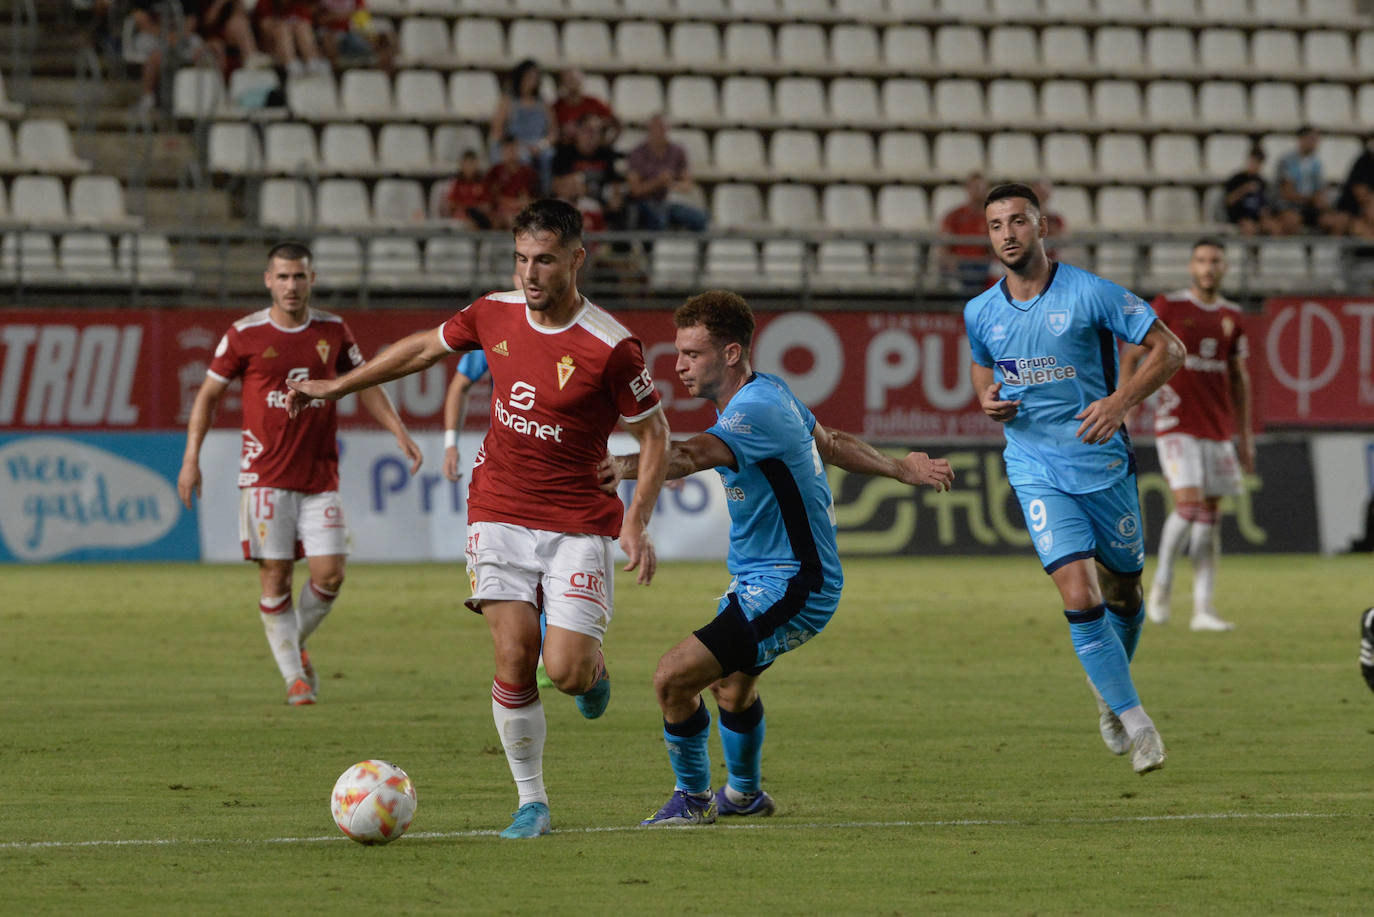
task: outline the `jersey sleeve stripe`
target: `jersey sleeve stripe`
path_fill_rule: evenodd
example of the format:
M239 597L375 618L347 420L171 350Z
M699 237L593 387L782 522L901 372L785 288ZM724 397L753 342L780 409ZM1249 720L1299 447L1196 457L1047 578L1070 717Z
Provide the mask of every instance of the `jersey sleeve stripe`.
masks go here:
M663 405L661 401L647 410L633 416L622 415L620 419L624 422L629 423L634 423L639 422L659 411L663 410Z
M215 379L215 380L224 384L229 384L232 380L223 376L222 376L215 372L207 369L206 375L211 378Z
M446 322L438 327L437 334L440 342L447 352L452 353L458 352L447 343L444 333L444 329L447 323Z

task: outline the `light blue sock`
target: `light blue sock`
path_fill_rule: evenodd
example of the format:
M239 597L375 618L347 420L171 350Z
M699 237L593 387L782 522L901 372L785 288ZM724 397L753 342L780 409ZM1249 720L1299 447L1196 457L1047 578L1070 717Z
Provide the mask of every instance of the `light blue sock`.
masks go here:
M719 712L718 730L722 743L727 769L729 786L741 794L753 794L760 791L761 768L761 755L766 729L762 701L759 697L749 708L739 713L733 713L722 708Z
M710 717L704 702L700 702L697 711L684 722L674 724L664 721L664 736L672 768L676 777L676 788L691 793L705 793L710 791L710 764L708 752Z
M540 641L541 651L546 636L547 626L547 616L541 612L538 617L540 633Z
M1086 611L1065 610L1065 616L1069 621L1073 647L1087 675L1112 710L1118 714L1140 704L1131 679L1126 652L1111 623L1106 620L1108 613L1105 604Z
M1132 660L1138 644L1142 627L1146 614L1144 604L1134 614L1108 606L1108 613L1107 618L1121 643L1126 654L1128 662Z

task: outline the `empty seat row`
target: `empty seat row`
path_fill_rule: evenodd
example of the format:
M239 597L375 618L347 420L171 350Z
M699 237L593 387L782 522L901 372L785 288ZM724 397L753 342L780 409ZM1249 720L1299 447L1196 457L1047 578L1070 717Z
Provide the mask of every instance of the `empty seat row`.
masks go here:
M1068 73L1205 75L1228 74L1249 78L1279 77L1356 79L1374 69L1374 28L1354 34L1344 29L1262 29L1107 26L1091 29L1076 25L1002 25L986 29L973 25L890 25L791 23L775 26L759 22L677 22L667 27L655 21L624 21L520 19L509 23L493 18L462 17L450 29L442 19L413 15L400 23L398 48L403 62L447 66L506 68L514 60L532 57L550 67L567 63L597 70L713 70L721 72L911 73L1026 74Z
M76 155L70 131L65 121L53 118L32 118L19 123L15 131L7 121L0 120L0 172L34 171L61 174L74 174L91 171L91 162Z
M434 235L423 240L407 237L373 237L366 240L340 235L317 236L310 244L321 288L355 289L366 270L369 285L398 288L423 288L433 286L450 286L456 282L476 282L493 285L506 285L510 279L510 248L507 240L495 243L466 236Z
M76 223L104 226L113 229L142 225L142 219L127 213L122 184L115 177L100 175L79 175L71 180L70 195L60 177L52 175L21 175L11 179L7 201L3 186L0 186L0 218L8 217L11 221L56 225Z
M344 122L328 123L318 130L310 123L284 122L263 125L260 136L258 126L248 122L217 122L210 126L207 144L207 162L211 172L240 176L261 173L367 175L393 174L431 176L454 173L460 155L470 148L485 158L486 143L482 131L471 125L440 125L433 130L418 124L383 124L374 142L372 130L364 124Z
M291 178L268 178L259 187L258 221L265 226L307 226L317 224L332 227L359 227L380 225L416 225L431 218L431 194L445 186L443 182L435 182L428 191L420 181L413 179L385 178L376 182L370 193L362 180L339 178L321 180L314 192L310 182Z
M6 233L0 243L0 272L9 281L68 285L114 283L127 284L135 278L144 286L181 286L189 282L189 275L176 267L168 237L158 233L124 233L115 245L108 233L85 231L63 233L55 244L52 234L30 231L20 233Z

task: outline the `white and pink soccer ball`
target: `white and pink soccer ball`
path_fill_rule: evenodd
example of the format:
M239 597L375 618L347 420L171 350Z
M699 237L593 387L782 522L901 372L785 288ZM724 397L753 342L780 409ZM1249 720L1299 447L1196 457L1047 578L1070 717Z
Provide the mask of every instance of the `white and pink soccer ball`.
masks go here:
M331 812L338 828L352 840L368 845L387 844L404 834L413 818L418 802L411 778L399 767L387 761L371 759L352 765L336 780L331 797Z

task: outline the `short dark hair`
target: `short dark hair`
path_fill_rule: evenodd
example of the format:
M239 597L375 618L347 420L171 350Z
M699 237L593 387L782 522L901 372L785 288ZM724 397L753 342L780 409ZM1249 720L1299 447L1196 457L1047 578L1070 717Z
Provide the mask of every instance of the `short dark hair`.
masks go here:
M518 97L521 91L521 87L525 76L530 70L537 70L542 71L538 62L532 58L527 58L520 61L510 72L509 78L508 95Z
M690 298L674 312L674 325L678 329L699 326L705 327L713 342L721 346L731 343L738 343L746 353L751 350L755 324L754 316L748 304L740 294L725 290L710 290Z
M995 201L1011 198L1022 198L1027 200L1038 212L1041 208L1040 200L1030 185L1019 182L1010 182L997 185L989 190L985 196L984 203L985 208Z
M309 260L313 262L313 256L311 250L303 243L293 240L285 240L274 245L267 254L267 261L269 265L273 260L278 258L290 261Z
M565 201L553 198L541 198L530 203L517 214L512 225L513 236L551 232L557 236L560 244L566 248L579 244L582 238L583 222L581 212L573 205Z
M1212 236L1205 236L1195 240L1190 251L1195 252L1198 248L1206 246L1215 247L1221 250L1224 254L1226 250L1224 243L1219 238Z

